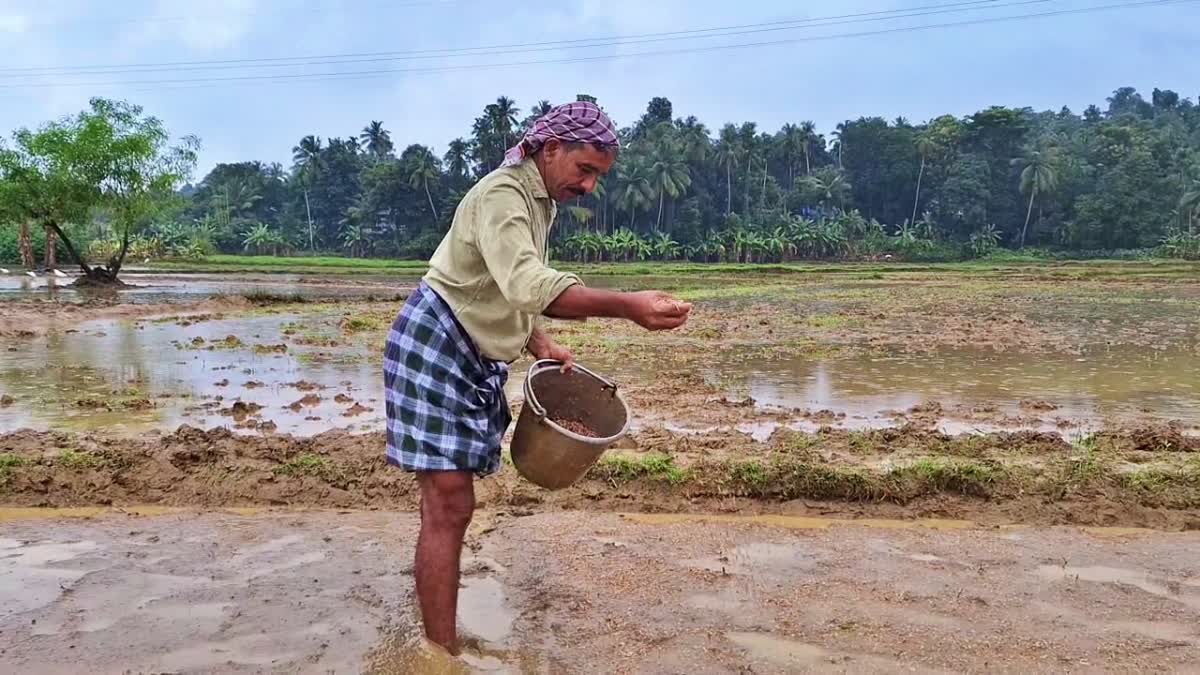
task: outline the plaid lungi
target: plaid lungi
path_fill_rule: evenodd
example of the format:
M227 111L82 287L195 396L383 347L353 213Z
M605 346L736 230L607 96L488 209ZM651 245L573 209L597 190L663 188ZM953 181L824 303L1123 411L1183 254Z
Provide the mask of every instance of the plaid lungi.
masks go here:
M482 477L499 469L501 440L512 418L503 389L508 377L508 364L483 358L444 300L423 281L410 296L390 330L385 347L384 364L387 428L387 462L409 471L471 471Z

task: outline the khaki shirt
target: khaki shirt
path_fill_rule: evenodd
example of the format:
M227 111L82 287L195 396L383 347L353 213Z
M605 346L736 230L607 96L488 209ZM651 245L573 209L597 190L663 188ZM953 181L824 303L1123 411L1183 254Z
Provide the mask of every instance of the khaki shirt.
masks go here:
M519 358L540 315L566 289L581 282L577 276L548 268L548 238L557 208L547 192L541 174L531 158L517 165L495 170L478 182L465 196L456 211L452 224L430 261L424 280L444 299L485 358L512 363Z

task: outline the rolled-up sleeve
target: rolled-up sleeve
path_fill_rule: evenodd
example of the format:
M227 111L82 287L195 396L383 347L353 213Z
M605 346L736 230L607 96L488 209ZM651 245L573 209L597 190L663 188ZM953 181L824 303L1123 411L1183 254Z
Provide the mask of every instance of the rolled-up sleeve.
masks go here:
M490 273L505 298L515 308L530 315L541 315L567 288L582 283L576 275L556 271L545 264L534 240L531 219L525 199L517 187L499 183L486 194L479 206L480 212L476 221L476 244Z

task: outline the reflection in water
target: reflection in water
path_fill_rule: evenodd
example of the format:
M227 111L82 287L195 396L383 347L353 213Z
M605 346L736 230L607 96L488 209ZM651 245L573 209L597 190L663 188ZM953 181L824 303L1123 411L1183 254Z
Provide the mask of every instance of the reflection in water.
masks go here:
M193 302L208 297L260 292L299 296L309 299L330 299L375 296L383 299L407 294L420 276L416 271L381 275L348 274L343 278L335 274L240 274L233 276L226 274L124 273L120 278L130 286L119 291L121 301L136 304ZM114 291L79 290L71 286L73 279L57 279L52 276L41 276L36 279L23 275L0 276L0 301L19 299L51 299L61 302L84 302L98 294L105 295Z
M384 417L380 344L381 335L346 336L335 331L303 345L304 333L336 325L339 312L245 316L196 323L101 321L79 324L78 329L14 343L14 351L0 351L0 393L13 397L16 403L0 408L0 432L25 427L44 429L101 429L123 433L175 428L184 423L202 427L227 426L248 433L269 420L279 433L312 434L332 428L382 430ZM698 365L699 372L734 396L751 395L760 406L835 413L834 426L858 428L894 425L894 414L933 400L942 404L942 429L951 432L1023 427L1079 433L1121 420L1155 418L1200 423L1200 352L1182 349L1099 348L1077 355L947 349L933 354L893 354L824 359L747 357L736 350L724 350ZM623 382L644 382L654 376L637 363L580 353L581 360ZM389 286L374 282L323 289L322 293L379 293L384 287L403 293L400 281L392 279ZM517 363L508 385L510 400L518 401L525 363ZM264 408L237 418L219 413L238 401ZM640 424L671 422L654 418L655 410L636 411ZM21 277L43 293L54 279ZM305 287L275 275L261 275L292 289ZM743 429L761 437L770 434L773 424ZM255 346L287 344L287 351L255 351ZM234 335L243 344L233 349L221 341ZM792 421L793 428L814 428L815 422ZM1037 411L1020 406L1036 401ZM24 282L10 278L13 288ZM303 380L313 387L294 386Z
M284 353L255 351L256 345L277 345L284 342L284 326L296 316L264 316L211 321L185 326L169 323L109 321L85 323L79 332L54 334L21 343L16 352L0 351L0 387L17 402L0 410L0 431L26 427L45 429L70 428L135 433L151 429L173 429L184 423L202 427L233 426L237 420L219 413L239 401L264 406L251 420L276 423L278 431L309 434L333 428L363 429L377 427L383 418L382 381L378 360L365 343L334 349L292 346ZM228 335L236 336L245 346L230 350L220 343ZM355 403L372 410L356 415L346 415ZM305 404L292 406L306 396Z
M987 411L995 417L1029 415L1020 402L1048 402L1057 408L1038 411L1051 427L1059 419L1095 426L1109 420L1154 417L1200 424L1200 353L1188 350L1154 351L1135 348L1115 348L1087 353L1083 356L970 350L945 350L935 354L875 356L824 360L787 359L747 363L729 362L710 363L702 370L706 376L747 392L761 405L845 413L847 426L878 426L895 411L903 411L930 401L939 401L949 414Z

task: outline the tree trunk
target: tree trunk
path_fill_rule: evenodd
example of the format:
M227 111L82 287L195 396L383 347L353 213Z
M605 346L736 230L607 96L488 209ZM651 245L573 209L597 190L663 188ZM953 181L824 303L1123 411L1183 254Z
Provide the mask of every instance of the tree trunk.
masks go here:
M22 221L19 226L18 241L22 265L28 270L33 270L35 267L35 261L32 246L30 224L28 221Z
M766 195L768 172L768 165L766 161L764 161L764 169L763 184L762 197L760 207L765 210L767 206L766 201Z
M1019 248L1024 249L1028 226L1031 218L1033 205L1037 194L1036 185L1031 191L1031 195L1028 209L1027 210L1027 217L1021 234Z
M303 193L305 202L308 225L310 244L310 251L315 251L313 231L313 224L309 199L309 193L307 188L305 188Z
M917 213L919 202L919 198L922 180L926 162L925 156L922 156L914 200L914 203L911 221L915 226Z
M806 143L804 149L805 160L806 166L806 175L811 175L811 169L809 148L807 142ZM839 162L840 165L840 159Z
M94 270L88 266L75 248L70 240L61 229L57 223L50 222L47 226L50 229L61 239L63 244L71 258L77 263L86 276L90 277L94 277Z
M655 227L655 234L657 234L661 227L664 200L665 198L665 190L660 189L660 196L659 203L658 214Z
M44 266L47 270L51 270L57 266L56 261L56 252L57 242L55 234L50 228L46 228L46 244L44 254Z
M636 208L631 208L631 216L629 228L632 232L634 225L636 214Z
M752 171L751 167L752 163L752 157L748 157L747 162L747 173L745 197L745 205L747 218L752 213L750 204L751 184Z
M438 214L434 205L428 186L428 180L423 178L424 187L431 210L433 214L436 225L439 218Z
M732 162L726 162L727 168L727 205L726 214L728 217L731 213L732 187Z

